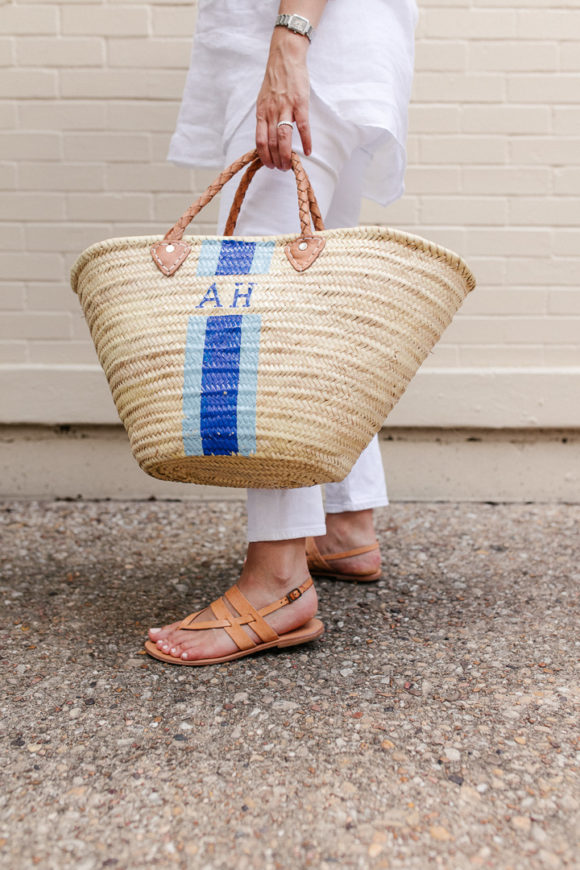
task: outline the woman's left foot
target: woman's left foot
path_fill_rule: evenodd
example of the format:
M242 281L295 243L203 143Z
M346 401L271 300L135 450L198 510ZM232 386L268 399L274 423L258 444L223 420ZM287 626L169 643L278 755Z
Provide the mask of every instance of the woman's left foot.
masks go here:
M304 539L300 539L302 548L302 558L283 560L270 568L261 558L256 559L256 549L260 557L259 547L249 547L248 556L237 585L241 593L254 609L259 610L281 599L293 590L301 586L309 577L304 554ZM193 660L222 658L238 652L240 648L223 628L193 630L179 629L183 619L162 628L149 630L149 638L161 652L178 659ZM315 615L318 605L315 585L310 585L300 596L265 616L265 620L277 635L281 636L301 627ZM208 606L198 614L193 622L210 622L217 619L214 613ZM263 641L247 623L242 629L254 643L259 644ZM226 599L223 603L232 616L237 616L236 608Z
M325 535L313 538L316 547L323 558L329 555L342 553L364 546L374 547L369 551L330 562L332 570L336 568L336 575L376 575L376 579L380 576L381 560L380 550L376 543L372 508L367 510L337 513L327 513L326 518L327 531Z

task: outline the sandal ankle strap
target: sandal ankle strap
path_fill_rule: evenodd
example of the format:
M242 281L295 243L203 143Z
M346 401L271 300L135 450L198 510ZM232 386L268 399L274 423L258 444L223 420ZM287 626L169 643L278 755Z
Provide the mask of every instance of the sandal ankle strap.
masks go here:
M266 615L298 599L309 588L313 585L313 580L310 574L306 581L298 587L296 587L288 592L284 597L269 605L259 610L260 615Z
M342 559L372 551L379 548L379 543L377 539L373 544L363 546L339 553L329 554L322 555L319 550L313 537L306 537L306 554L309 561L310 569L316 567L323 570L332 571L329 561Z
M337 560L346 558L373 551L379 547L379 543L377 539L373 544L359 547L339 553L331 554L325 554L321 557L326 560Z

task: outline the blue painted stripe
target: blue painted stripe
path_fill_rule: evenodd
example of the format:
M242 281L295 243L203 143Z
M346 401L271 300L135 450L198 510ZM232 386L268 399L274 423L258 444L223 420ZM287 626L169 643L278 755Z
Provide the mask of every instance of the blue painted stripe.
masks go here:
M256 417L257 383L261 318L260 314L246 314L241 319L241 345L239 367L239 375L237 413L237 426L238 452L242 455L247 456L256 452Z
M237 427L237 406L242 315L222 315L207 318L201 385L200 430L204 455L224 455L238 452Z
M248 242L236 239L205 239L202 243L196 271L196 276L259 274L265 274L269 272L275 242Z
M202 368L204 354L205 336L207 318L200 316L191 316L188 322L184 368L182 433L185 455L202 455L203 451L200 430L200 408Z
M196 274L198 276L212 276L216 274L216 270L220 254L222 244L221 240L206 239L202 241L201 251L199 256Z
M215 274L218 275L235 275L248 274L251 268L255 250L256 243L243 241L234 239L224 239L221 244L221 248Z
M251 274L268 274L275 245L274 240L269 242L257 242L250 271Z

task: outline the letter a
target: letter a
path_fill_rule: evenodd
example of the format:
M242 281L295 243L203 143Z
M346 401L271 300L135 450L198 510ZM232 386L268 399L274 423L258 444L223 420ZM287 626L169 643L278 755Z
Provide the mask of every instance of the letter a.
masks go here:
M208 289L200 304L195 307L202 308L206 302L214 301L214 307L223 307L220 302L215 281Z

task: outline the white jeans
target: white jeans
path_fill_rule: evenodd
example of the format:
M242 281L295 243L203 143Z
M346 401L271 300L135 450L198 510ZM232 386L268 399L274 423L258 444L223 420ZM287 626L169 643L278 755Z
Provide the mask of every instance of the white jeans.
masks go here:
M304 156L297 129L293 134L293 149L299 153L316 195L327 228L357 226L359 217L363 176L370 154L365 148L365 134L354 125L336 119L313 93L310 107L313 153L308 157ZM247 541L281 540L325 534L326 528L321 486L313 486L291 489L247 489ZM262 167L255 176L247 192L235 231L236 235L281 234L299 231L298 208L295 180L292 171L283 172ZM378 439L376 434L342 482L326 484L326 511L332 513L365 509L388 505L388 499ZM255 146L255 107L241 123L226 146L226 166ZM218 235L223 232L233 197L241 176L241 172L223 188L218 221Z

